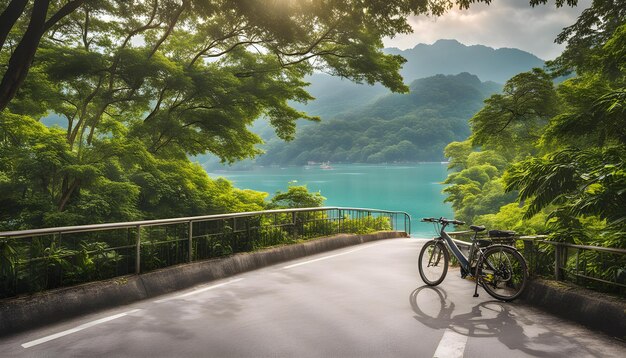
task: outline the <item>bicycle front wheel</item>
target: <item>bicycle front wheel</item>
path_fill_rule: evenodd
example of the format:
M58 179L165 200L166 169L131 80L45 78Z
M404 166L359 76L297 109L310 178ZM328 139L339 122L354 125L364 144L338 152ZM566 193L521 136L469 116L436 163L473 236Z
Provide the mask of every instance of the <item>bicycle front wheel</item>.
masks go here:
M492 296L497 299L505 301L511 301L518 297L526 287L528 279L528 273L526 261L518 251L513 247L502 245L496 245L488 248L484 253L481 260L479 275L484 289Z
M424 244L419 255L418 263L419 273L423 281L430 286L435 286L441 283L444 279L447 273L448 268L449 254L443 243L433 240Z

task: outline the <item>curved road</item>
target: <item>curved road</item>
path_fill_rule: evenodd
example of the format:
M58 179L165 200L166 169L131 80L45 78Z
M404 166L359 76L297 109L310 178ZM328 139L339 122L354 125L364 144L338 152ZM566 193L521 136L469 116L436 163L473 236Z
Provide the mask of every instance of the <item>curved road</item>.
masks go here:
M2 357L67 357L71 356L160 357L441 357L623 357L626 347L624 343L551 316L518 302L504 303L492 300L483 290L478 298L472 298L473 282L460 279L454 268L438 288L425 287L419 278L416 262L419 249L424 241L416 239L392 239L355 246L269 267L164 296L0 339L0 350Z

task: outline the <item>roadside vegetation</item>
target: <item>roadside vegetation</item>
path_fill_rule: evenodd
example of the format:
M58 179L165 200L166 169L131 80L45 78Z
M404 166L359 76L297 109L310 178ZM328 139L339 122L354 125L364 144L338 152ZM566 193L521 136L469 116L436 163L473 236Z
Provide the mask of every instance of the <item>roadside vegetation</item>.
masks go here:
M136 241L140 235L140 272L147 272L174 265L195 261L222 257L238 253L255 251L271 247L293 244L340 233L367 234L371 232L392 230L391 218L387 216L368 215L364 213L357 215L321 209L298 212L268 212L234 218L198 220L192 224L186 222L151 226L84 232L56 233L32 237L0 239L0 298L10 297L100 280L109 279L136 273L137 256ZM287 192L277 192L268 206L272 209L287 209L321 207L326 199L318 193L310 193L305 186L290 185Z
M486 99L484 107L470 119L472 133L466 141L450 143L445 150L451 172L444 183L448 185L444 190L458 218L493 228L509 229L528 234L549 234L549 240L626 249L626 76L626 16L622 2L594 1L591 8L584 11L577 23L563 30L556 41L567 43L567 48L562 55L550 63L547 72L538 69L515 76L506 83L503 92ZM626 262L591 254L576 259L592 262L588 269L609 280L626 283ZM572 71L576 75L555 87L552 78Z
M466 141L449 143L445 152L450 159L450 173L445 183L450 185L445 190L457 216L471 222L502 223L513 229L533 233L543 233L550 229L554 236L570 242L599 243L617 247L626 247L626 241L619 237L626 231L626 174L624 161L626 157L626 109L625 105L626 65L626 23L621 9L596 7L586 11L576 24L566 29L559 39L568 42L567 50L552 63L548 73L538 69L515 76L506 83L503 92L486 99L484 107L470 119L472 133ZM555 87L549 74L560 74L574 70L576 75Z

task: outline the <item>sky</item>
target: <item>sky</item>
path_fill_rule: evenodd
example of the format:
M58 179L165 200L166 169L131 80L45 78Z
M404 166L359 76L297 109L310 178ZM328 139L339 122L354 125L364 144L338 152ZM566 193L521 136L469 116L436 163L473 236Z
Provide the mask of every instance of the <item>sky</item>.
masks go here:
M577 7L571 8L567 6L557 9L553 0L549 0L547 5L540 5L534 8L530 7L527 0L493 0L490 5L480 4L473 4L469 10L460 10L456 8L438 18L422 16L412 17L408 20L414 30L413 34L397 36L391 39L387 38L384 42L385 47L396 47L402 49L412 48L419 43L431 44L439 39L455 39L466 45L472 45L479 44L497 48L507 47L520 49L531 53L545 60L551 60L558 56L565 46L556 44L554 40L563 28L573 24L584 9L590 6L592 0L579 0Z

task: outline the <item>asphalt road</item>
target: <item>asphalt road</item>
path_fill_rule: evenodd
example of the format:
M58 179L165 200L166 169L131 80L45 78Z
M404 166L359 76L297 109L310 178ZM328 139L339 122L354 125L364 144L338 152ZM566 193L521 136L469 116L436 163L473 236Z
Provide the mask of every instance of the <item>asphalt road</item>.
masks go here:
M615 357L626 357L626 344L549 315L518 302L508 303L494 301L481 289L479 298L472 298L473 282L460 279L458 271L452 270L437 289L424 286L417 271L417 254L424 241L416 239L392 239L355 246L269 267L182 291L0 339L0 357L98 357L434 357Z

